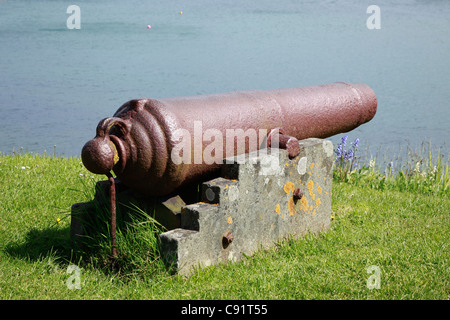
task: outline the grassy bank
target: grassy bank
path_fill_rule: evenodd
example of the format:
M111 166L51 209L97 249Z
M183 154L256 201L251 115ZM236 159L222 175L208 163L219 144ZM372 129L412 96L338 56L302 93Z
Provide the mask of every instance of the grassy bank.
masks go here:
M447 166L440 164L440 172L433 172L437 162L430 168L404 174L400 178L370 166L345 169L345 174L337 170L334 177L331 231L318 236L308 236L302 239L280 242L274 249L258 252L252 257L238 263L211 267L197 272L189 280L169 275L155 260L145 257L145 244L149 239L141 229L135 237L125 239L130 242L127 261L131 266L112 273L98 252L72 252L69 241L70 208L73 203L92 200L91 188L99 177L93 177L82 165L80 159L20 155L0 156L0 299L450 299L449 240L450 223L449 214L450 202L445 184ZM368 289L372 274L371 265L379 269L379 289ZM132 229L144 225L139 220L129 224ZM78 271L80 283L72 281ZM419 179L430 179L432 173L434 181L425 182ZM78 266L74 273L71 265Z

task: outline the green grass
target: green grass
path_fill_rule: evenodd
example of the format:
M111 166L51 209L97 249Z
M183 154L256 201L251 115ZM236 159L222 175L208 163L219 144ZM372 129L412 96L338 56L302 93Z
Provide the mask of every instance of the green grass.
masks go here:
M376 183L372 186L354 171L343 183L336 178L333 187L331 230L327 233L315 236L311 235L298 240L283 240L272 249L259 252L241 262L210 267L197 271L188 279L171 275L162 267L155 251L149 252L149 248L154 246L154 233L147 227L152 221L148 214L137 214L135 219L123 219L118 235L121 248L121 270L111 271L108 265L108 232L99 233L97 238L90 239L91 246L81 251L72 251L69 240L70 220L70 208L73 203L92 200L94 182L105 178L88 173L78 158L59 158L17 154L13 156L0 156L0 299L450 299L449 239L450 223L449 214L450 202L447 191L441 192L442 187L420 188L400 188L393 176L391 184L384 184L383 189ZM380 289L367 289L367 281L371 275L366 269L373 265L380 267ZM69 289L67 284L73 274L67 274L68 266L74 264L80 268L80 289ZM97 222L107 228L106 218ZM446 167L441 164L444 179Z

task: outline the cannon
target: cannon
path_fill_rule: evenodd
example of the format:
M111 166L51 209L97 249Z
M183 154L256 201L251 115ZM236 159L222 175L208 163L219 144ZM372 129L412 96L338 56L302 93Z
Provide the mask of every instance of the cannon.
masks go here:
M134 192L148 198L169 197L182 188L203 181L202 200L199 204L178 205L180 213L174 229L161 235L169 264L192 266L200 262L208 264L217 260L237 259L244 252L250 254L261 244L265 245L287 235L328 230L331 209L332 143L323 139L343 132L347 132L372 119L377 110L377 97L366 84L337 82L332 84L261 91L255 90L196 96L160 99L134 99L123 104L112 117L101 120L96 129L96 136L85 144L81 152L82 162L90 172L108 175L111 219L112 255L117 256L115 235L116 223L116 180ZM263 150L283 150L278 155L286 164L269 164L269 171L258 163L272 161L274 154L268 155ZM231 212L246 215L236 227ZM242 157L252 159L250 166L240 166ZM273 168L278 175L275 180L266 175ZM217 230L224 230L219 242L215 240ZM259 195L263 195L263 201L253 201ZM73 214L72 223L77 230Z
M351 130L372 119L376 112L377 100L373 91L367 85L356 83L334 83L334 84L263 91L246 91L188 97L161 99L136 99L123 104L112 117L101 120L97 127L95 138L86 143L82 150L82 160L85 167L93 173L105 174L113 170L119 180L132 189L149 196L159 196L167 194L184 185L218 171L223 158L254 151L261 147L271 146L271 135L276 129L279 146L287 148L293 157L299 144L295 141L312 137L323 138ZM210 142L202 136L208 130L224 141L217 144L223 150L213 150L213 162L197 161L204 153ZM184 161L174 161L174 151L180 148L180 132L185 140L191 138L191 141L183 141L185 148L181 150ZM250 132L259 136L257 143L244 143ZM264 140L261 136L261 132L266 132L269 139Z

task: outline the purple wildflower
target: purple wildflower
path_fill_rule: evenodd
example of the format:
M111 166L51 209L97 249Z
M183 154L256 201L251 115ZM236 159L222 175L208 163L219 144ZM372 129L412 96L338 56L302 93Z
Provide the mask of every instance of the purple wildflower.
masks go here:
M336 152L335 150L337 157L343 156L342 155L342 146L340 143L337 147Z
M353 159L354 153L353 149L349 149L347 153L347 159L351 161Z
M394 174L394 170L393 166L394 166L393 162L391 161L388 166L389 166L392 176Z

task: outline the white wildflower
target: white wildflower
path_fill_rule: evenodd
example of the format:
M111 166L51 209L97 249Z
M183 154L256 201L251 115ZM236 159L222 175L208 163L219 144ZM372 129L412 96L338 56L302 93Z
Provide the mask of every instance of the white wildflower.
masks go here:
M437 166L434 166L431 173L433 174L433 175L437 173Z
M420 161L416 163L414 170L415 173L420 173Z

